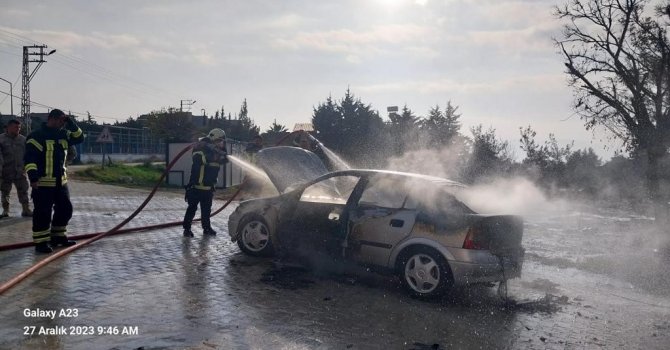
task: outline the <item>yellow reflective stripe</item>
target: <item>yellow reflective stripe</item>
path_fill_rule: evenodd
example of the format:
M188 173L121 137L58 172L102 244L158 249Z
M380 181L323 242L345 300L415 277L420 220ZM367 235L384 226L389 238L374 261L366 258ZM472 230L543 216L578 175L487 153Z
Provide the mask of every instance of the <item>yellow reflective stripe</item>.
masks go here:
M69 144L68 144L67 140L63 139L58 140L64 151L63 166L63 174L64 179L66 177L65 174L67 167L67 163L65 160L67 159L68 151Z
M65 231L66 231L67 226L52 226L51 229L52 232Z
M204 190L210 190L214 187L210 186L206 186L197 185L193 186L195 189Z
M45 142L46 146L45 161L45 173L46 177L50 178L53 177L53 158L55 141L53 140L46 140Z
M62 237L66 236L66 231L61 231L55 232L52 230L50 235L53 236L58 237Z
M210 166L219 167L221 164L217 162L212 162L208 164Z
M205 169L205 164L201 165L200 170L198 182L200 184L202 184L204 179Z
M75 138L81 136L83 132L81 128L78 128L76 131L72 132L71 132L70 136Z
M48 229L47 230L34 232L32 234L34 243L41 243L50 240L50 233Z
M41 144L37 141L36 140L31 138L27 142L27 144L31 144L41 152L43 152L43 148Z
M24 169L26 172L32 170L37 170L37 164L35 163L30 163L25 165Z
M39 186L44 187L55 187L56 185L56 179L52 177L41 177L39 180Z

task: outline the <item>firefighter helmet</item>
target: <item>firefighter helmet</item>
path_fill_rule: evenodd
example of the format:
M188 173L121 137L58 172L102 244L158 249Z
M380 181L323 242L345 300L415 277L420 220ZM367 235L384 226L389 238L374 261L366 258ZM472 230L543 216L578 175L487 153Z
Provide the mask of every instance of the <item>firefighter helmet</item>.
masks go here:
M210 131L207 136L211 141L225 140L226 136L225 132L221 129L219 128L215 128Z

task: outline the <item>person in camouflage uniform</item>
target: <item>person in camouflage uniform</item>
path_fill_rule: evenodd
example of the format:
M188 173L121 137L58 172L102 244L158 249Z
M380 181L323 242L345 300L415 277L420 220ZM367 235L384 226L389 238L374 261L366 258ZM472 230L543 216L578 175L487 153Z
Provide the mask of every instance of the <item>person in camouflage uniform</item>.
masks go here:
M23 159L25 151L26 137L20 134L21 128L21 123L17 120L13 119L8 122L6 128L6 132L0 135L0 175L2 179L0 186L2 207L3 210L0 219L9 216L10 194L13 185L16 187L19 200L22 206L22 216L29 217L33 215L30 207L28 193L29 186L24 168L24 163Z

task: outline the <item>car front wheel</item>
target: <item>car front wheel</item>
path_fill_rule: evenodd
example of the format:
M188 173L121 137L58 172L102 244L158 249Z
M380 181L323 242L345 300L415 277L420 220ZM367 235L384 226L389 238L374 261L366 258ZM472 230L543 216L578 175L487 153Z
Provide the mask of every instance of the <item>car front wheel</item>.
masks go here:
M450 289L453 284L453 280L451 276L451 271L445 258L435 250L427 247L415 247L405 252L400 259L399 273L403 284L412 295L422 298L432 298L444 294Z
M272 255L273 251L270 235L270 231L266 222L260 215L252 215L242 220L238 233L238 245L243 252L249 255L256 256L265 256Z

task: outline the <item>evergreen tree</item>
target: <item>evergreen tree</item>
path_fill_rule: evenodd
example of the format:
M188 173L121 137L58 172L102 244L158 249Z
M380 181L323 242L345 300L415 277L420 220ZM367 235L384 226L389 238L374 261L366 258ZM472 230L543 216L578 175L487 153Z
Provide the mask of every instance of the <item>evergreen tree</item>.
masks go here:
M402 154L409 150L419 148L418 142L419 138L419 124L420 118L416 117L412 111L405 105L402 110L401 114L393 113L388 116L390 120L388 124L389 132L393 149L395 154L398 155Z
M493 176L498 176L506 174L510 168L512 163L511 151L508 142L498 139L495 134L495 129L491 128L484 132L481 124L471 129L472 137L472 153L466 169L464 179L469 182L475 182L480 179L484 179Z
M331 96L329 96L324 103L320 103L317 107L313 109L312 124L316 132L316 137L329 148L337 152L341 152L343 148L343 145L341 136L344 128L343 123L344 123L342 115L338 109Z
M437 105L429 110L428 118L422 122L421 128L423 133L428 140L427 148L432 148L439 149L444 147L453 145L457 141L461 125L459 119L462 115L457 113L458 107L452 106L451 101L448 101L444 113L441 112L439 105Z
M348 159L361 162L366 162L370 166L379 164L383 156L383 146L384 124L377 111L372 111L371 106L363 103L358 99L347 89L345 96L339 104L334 103L331 97L314 109L312 120L318 138L325 146Z

